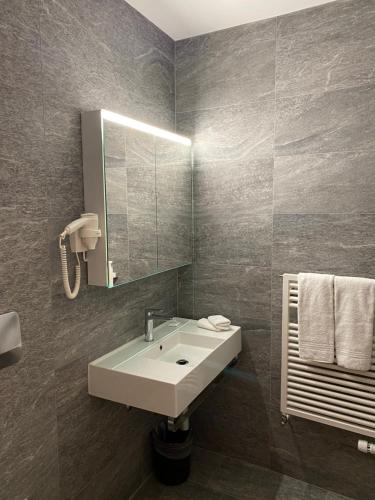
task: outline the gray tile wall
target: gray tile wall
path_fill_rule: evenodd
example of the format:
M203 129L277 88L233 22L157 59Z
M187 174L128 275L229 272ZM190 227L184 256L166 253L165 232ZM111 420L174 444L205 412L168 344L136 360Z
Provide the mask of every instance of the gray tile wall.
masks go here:
M56 236L69 221L78 217L83 209L80 115L81 110L105 108L174 130L174 42L121 0L94 1L48 0L0 0L1 21L0 26L0 229L0 313L15 310L20 312L25 355L20 363L0 371L0 500L104 499L125 497L138 486L149 470L148 433L155 420L152 416L134 410L129 413L122 406L89 397L87 393L87 362L141 333L144 306L161 305L171 313L176 311L177 275L174 271L113 290L97 289L83 285L78 299L72 302L64 297L60 276Z
M356 498L372 498L375 485L372 459L356 451L357 435L294 418L287 427L281 427L279 414L280 366L281 272L320 271L375 277L375 112L375 0L342 0L281 17L180 41L176 45L176 68L177 124L179 131L194 134L196 154L194 193L195 213L195 265L179 274L179 307L183 314L198 317L221 312L243 327L243 351L239 365L227 372L224 380L214 395L198 412L194 421L197 440L202 446L266 466Z

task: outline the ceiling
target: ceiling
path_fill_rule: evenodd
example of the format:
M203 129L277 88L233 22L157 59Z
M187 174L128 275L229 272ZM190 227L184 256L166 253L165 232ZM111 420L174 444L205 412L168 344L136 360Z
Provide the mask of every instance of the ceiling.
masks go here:
M202 34L284 14L326 3L333 0L125 0L131 5L175 40L178 40Z

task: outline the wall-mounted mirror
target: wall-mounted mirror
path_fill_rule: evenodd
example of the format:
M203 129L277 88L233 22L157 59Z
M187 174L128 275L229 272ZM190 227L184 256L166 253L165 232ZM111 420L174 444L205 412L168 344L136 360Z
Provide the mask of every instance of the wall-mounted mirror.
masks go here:
M82 118L85 197L85 210L99 214L99 223L105 235L97 249L88 256L89 284L93 284L111 287L130 282L156 273L190 264L192 260L192 169L190 140L180 136L104 110L83 113Z

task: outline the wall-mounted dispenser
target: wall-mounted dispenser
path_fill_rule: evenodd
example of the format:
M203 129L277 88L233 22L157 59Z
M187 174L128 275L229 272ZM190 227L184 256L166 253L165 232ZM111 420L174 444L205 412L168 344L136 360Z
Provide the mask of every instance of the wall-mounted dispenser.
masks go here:
M102 235L98 225L98 215L93 213L85 213L78 219L70 223L59 236L59 243L63 281L64 288L66 295L69 299L73 299L77 297L80 287L81 278L79 253L83 253L83 260L86 261L86 252L90 251L95 249L98 239ZM71 251L76 254L77 263L75 267L75 283L72 291L70 287L68 271L66 247L63 242L67 236L70 236L70 243Z

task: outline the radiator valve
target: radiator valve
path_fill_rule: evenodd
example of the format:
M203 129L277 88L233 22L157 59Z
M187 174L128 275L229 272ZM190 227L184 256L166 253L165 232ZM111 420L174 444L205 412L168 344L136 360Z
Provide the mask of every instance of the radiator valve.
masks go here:
M375 454L375 443L371 443L366 440L358 440L358 450L364 453L366 453Z

